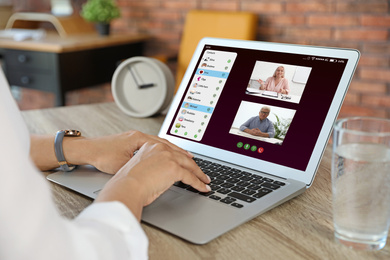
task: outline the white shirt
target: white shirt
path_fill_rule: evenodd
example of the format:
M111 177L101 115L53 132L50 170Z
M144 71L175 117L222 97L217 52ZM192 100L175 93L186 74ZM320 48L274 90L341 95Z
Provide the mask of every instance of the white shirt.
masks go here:
M148 245L148 240L139 223L131 212L121 202L94 203L88 207L74 220L69 220L60 216L52 199L49 185L42 175L33 164L29 157L30 137L26 126L11 94L3 73L0 68L0 224L0 259L5 260L33 259L46 260L61 259L72 260L81 259L85 260L94 259L147 259Z

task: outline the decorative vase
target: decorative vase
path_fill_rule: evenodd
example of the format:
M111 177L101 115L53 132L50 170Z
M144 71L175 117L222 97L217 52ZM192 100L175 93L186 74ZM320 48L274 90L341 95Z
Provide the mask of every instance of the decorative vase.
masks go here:
M106 36L110 34L110 23L96 23L95 27L96 27L97 30L100 35Z

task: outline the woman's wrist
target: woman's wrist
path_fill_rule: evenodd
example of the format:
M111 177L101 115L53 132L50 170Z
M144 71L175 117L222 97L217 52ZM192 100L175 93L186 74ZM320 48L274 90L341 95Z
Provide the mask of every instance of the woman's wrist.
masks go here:
M142 208L143 210L145 199L145 191L143 187L134 179L128 176L123 176L119 177L115 175L106 185L104 189L100 192L98 197L96 198L95 202L102 202L119 201L123 203L133 214L139 221L141 220Z
M89 139L84 137L65 137L63 140L63 150L64 156L68 164L75 165L81 165L90 164L91 160L90 157L91 145Z

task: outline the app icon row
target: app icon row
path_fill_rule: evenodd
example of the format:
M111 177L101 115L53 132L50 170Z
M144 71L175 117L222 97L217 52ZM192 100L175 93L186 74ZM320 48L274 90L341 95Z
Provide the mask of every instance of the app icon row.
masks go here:
M253 152L263 153L264 152L264 148L263 147L259 147L259 149L257 146L248 144L244 144L243 142L238 142L237 145L238 148L242 148L246 150L251 150Z

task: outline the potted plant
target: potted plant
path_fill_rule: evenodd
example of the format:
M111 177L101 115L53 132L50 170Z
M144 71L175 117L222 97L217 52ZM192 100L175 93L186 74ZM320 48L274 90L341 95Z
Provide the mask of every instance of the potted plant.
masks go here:
M82 7L81 16L88 21L95 23L97 29L100 34L105 35L109 35L110 23L113 19L121 17L120 10L116 4L113 0L88 0Z

